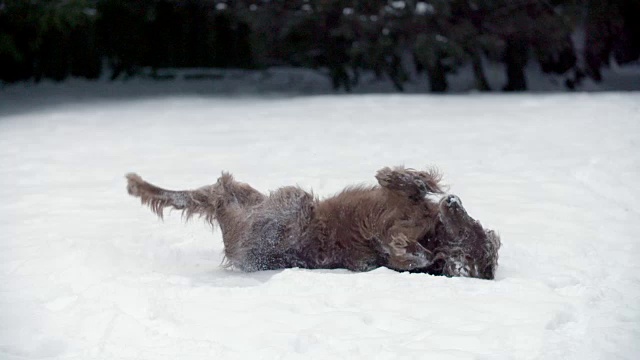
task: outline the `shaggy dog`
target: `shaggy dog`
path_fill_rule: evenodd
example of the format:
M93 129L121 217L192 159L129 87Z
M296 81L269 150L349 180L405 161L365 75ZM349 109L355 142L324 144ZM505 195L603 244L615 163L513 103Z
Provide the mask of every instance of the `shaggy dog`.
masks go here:
M434 171L418 171L401 167L380 169L376 175L379 186L357 186L347 188L335 196L322 200L298 187L282 187L266 195L224 173L215 184L188 191L173 191L163 189L146 182L136 174L127 174L128 193L138 198L162 219L164 207L182 210L187 220L194 215L202 216L211 224L219 223L222 234L227 265L246 271L254 271L295 267L313 269L345 268L355 271L365 271L382 266L401 271L423 272L438 275L473 277L493 280L497 264L500 239L494 231L483 229L479 222L469 216L456 195L446 195L438 202L428 199L428 194L443 194L438 173Z

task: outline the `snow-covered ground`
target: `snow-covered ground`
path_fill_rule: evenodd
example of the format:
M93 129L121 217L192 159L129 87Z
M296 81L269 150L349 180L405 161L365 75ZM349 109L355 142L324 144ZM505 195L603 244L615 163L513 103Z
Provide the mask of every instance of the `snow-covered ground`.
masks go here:
M272 67L261 70L194 68L190 69L160 69L157 75L168 77L163 80L155 80L150 77L151 69L146 69L135 78L123 80L109 81L109 72L105 71L101 79L94 81L72 78L60 84L46 79L35 86L33 82L23 82L7 85L0 83L0 115L19 112L36 107L47 107L64 103L91 102L106 100L116 100L176 96L210 96L214 95L226 97L267 96L272 97L308 95L331 95L337 93L333 90L327 69L318 70L286 67ZM597 84L586 77L576 90L586 92L621 91L640 91L640 62L619 66L612 62L612 67L602 69L603 81ZM565 79L571 74L561 75L545 74L532 60L526 68L526 75L529 93L566 93ZM400 94L387 76L376 77L374 72L361 72L359 83L352 89L354 94ZM449 93L466 94L475 92L475 79L471 67L464 67L447 76ZM414 73L412 64L408 61L404 66L410 75L410 80L403 84L405 94L424 94L429 92L429 83L426 75ZM489 85L494 92L499 93L507 81L503 64L485 62L485 71ZM346 92L342 88L339 93Z
M324 96L289 98L183 97L69 101L58 106L22 98L19 107L0 109L0 359L396 359L637 359L640 354L640 107L640 93L612 94L423 96ZM503 244L496 281L398 273L383 268L366 273L293 269L247 274L221 268L222 248L220 234L196 219L184 225L178 212L168 215L164 223L126 194L123 174L134 170L154 183L171 188L193 188L213 182L223 169L262 190L295 183L326 197L351 183L374 183L373 173L380 167L396 164L418 167L437 165L444 173L451 192L459 195L472 215L501 233Z

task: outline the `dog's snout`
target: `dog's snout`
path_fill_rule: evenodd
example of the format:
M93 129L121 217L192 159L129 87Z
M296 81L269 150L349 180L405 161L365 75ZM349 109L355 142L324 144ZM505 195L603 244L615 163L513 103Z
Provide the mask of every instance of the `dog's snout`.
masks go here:
M455 195L448 195L445 200L447 204L447 205L452 206L456 205L458 206L462 206L460 198Z
M467 213L463 205L461 200L458 196L450 194L442 198L440 202L440 208L443 215L449 216L458 215L463 215Z

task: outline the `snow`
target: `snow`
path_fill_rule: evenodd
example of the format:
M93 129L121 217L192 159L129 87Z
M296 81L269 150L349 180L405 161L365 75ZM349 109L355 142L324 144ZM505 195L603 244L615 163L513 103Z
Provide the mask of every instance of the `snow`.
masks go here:
M640 271L639 257L640 171L640 93L617 93L546 95L391 96L215 97L194 94L185 96L157 93L142 98L126 93L104 100L66 90L72 83L47 94L48 87L0 91L0 359L244 359L248 358L307 359L349 358L408 359L636 359L640 353ZM364 273L291 269L247 274L222 268L221 235L196 219L184 225L178 212L166 214L164 223L126 193L124 175L132 170L160 186L175 189L195 188L215 182L223 169L263 191L294 183L325 197L353 183L373 183L376 169L398 163L414 167L439 166L452 193L460 196L471 216L501 233L503 243L496 281L400 273L383 268ZM88 93L101 94L100 84L84 86Z
M36 107L44 107L69 102L74 103L92 101L144 98L198 96L269 97L321 95L335 95L328 70L284 67L272 67L260 70L194 68L176 69L156 69L155 74L160 80L153 80L151 68L142 69L139 77L109 82L109 72L105 71L102 79L91 81L73 78L61 84L45 80L35 86L31 81L7 85L0 83L0 114L19 111L25 108L32 110ZM588 92L615 91L640 91L640 62L622 66L612 63L611 68L602 68L603 82L596 83L587 78L578 86L578 90ZM567 92L565 81L568 75L545 74L534 61L530 61L526 69L527 86L531 93L548 93ZM379 78L371 71L360 71L358 84L352 87L353 94L400 94L387 74ZM447 76L448 92L456 94L475 94L475 77L471 66L464 66ZM403 84L404 94L426 94L430 86L426 75L416 73L410 56L403 56L403 66L409 75L409 80ZM487 82L496 93L507 83L504 65L483 60ZM370 20L377 21L377 16L371 15ZM448 40L438 35L441 41ZM389 29L382 29L387 34Z
M417 2L416 5L416 13L420 15L423 15L428 13L431 14L435 12L435 9L433 5L428 3L422 2Z

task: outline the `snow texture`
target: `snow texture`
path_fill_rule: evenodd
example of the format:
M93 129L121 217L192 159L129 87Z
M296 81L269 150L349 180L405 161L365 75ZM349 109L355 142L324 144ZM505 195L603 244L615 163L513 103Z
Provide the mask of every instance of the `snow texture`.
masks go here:
M640 206L640 93L610 94L425 96L326 96L287 98L172 96L101 100L67 98L58 105L22 98L18 108L0 99L0 193L0 359L452 359L637 359L640 354ZM168 213L163 223L126 193L124 174L133 170L157 184L170 189L189 189L214 183L223 169L263 191L294 183L325 197L352 183L374 183L377 169L398 163L413 167L439 166L452 193L459 195L470 215L500 232L503 241L496 281L400 273L383 268L365 272L290 269L246 274L222 268L221 234L195 219L183 225L179 212Z

